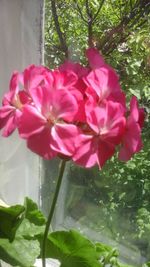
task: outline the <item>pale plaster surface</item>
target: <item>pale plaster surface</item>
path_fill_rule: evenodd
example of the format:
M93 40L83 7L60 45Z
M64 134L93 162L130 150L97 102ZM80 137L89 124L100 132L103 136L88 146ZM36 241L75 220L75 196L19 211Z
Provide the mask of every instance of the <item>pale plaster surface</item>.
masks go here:
M15 69L21 71L30 64L39 64L42 62L43 54L43 0L0 0L0 101L1 103L3 93L8 91L9 87L9 81L12 73ZM38 195L40 183L39 178L39 158L27 149L26 146L25 141L20 139L17 132L7 139L0 136L0 199L9 204L14 204L19 202L23 202L24 196L29 196L38 202Z

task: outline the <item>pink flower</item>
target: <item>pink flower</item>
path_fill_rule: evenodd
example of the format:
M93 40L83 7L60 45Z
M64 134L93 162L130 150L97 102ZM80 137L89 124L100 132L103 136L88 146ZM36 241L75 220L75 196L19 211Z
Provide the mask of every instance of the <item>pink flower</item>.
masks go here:
M29 67L25 69L23 73L14 72L11 79L9 88L9 92L5 94L2 102L3 106L0 109L0 129L4 128L2 135L6 137L13 133L13 132L18 126L19 120L22 113L22 109L25 104L33 102L29 93L30 89L35 87L39 85L39 84L43 84L47 83L47 76L49 72L45 67L39 66L30 65Z
M85 91L86 87L86 83L85 85L83 78L86 77L90 70L89 68L84 67L78 63L75 63L71 61L66 61L65 63L61 65L59 69L61 69L59 70L63 72L66 71L70 71L75 74L79 78L76 81L75 85L74 83L75 88L77 88L83 95L84 96Z
M126 130L122 140L122 145L121 149L119 153L119 159L125 161L130 160L133 155L134 154L138 152L142 149L141 130L141 129L143 125L145 116L144 114L144 110L138 108L138 104L137 100L135 96L133 96L130 103L130 114L128 118L127 119Z
M54 157L58 153L62 154L66 156L71 156L74 152L74 145L76 136L80 133L78 127L68 122L72 121L77 111L78 106L75 97L68 91L64 89L57 90L52 88L44 87L39 87L30 89L30 94L33 100L34 106L29 105L25 105L23 109L23 113L21 117L19 128L19 132L21 137L27 139L28 147L34 152L38 154L47 159Z
M65 73L66 71L70 71L75 74L78 79L77 79L75 84L73 85L76 89L74 90L76 93L78 104L78 111L75 118L75 121L85 122L85 100L86 94L85 94L87 86L83 78L86 77L90 70L89 68L84 67L78 63L75 63L71 61L66 61L65 63L60 66L60 68L59 68L62 73Z
M76 151L73 157L73 160L80 165L86 167L91 167L97 164L101 168L108 159L113 155L115 151L115 147L120 141L125 128L126 121L122 111L121 105L117 103L111 101L107 101L107 102L100 106L95 107L95 109L88 111L90 112L86 111L88 127L83 128L84 133L80 136Z
M141 137L141 129L143 125L145 115L143 109L139 109L137 99L133 97L130 104L130 114L126 120L125 116L126 110L125 95L122 91L119 82L119 78L116 72L110 66L106 64L103 58L95 48L91 48L86 51L86 55L89 61L89 68L84 67L78 63L67 61L57 69L52 71L42 66L29 65L22 73L14 73L10 82L10 90L4 96L0 110L0 129L3 129L3 136L9 136L17 127L21 137L27 140L27 145L29 149L46 159L50 159L56 156L73 159L76 163L88 168L97 164L101 168L105 163L115 152L116 146L122 145L119 155L120 160L126 160L130 159L132 155L140 150L142 146Z
M88 48L86 51L86 55L88 59L89 63L89 64L92 70L93 69L100 68L105 65L105 62L103 58L100 54L98 50L95 48Z
M20 118L22 105L20 99L18 83L21 78L20 74L18 72L14 72L14 73L12 76L10 83L10 91L4 95L3 101L2 102L3 106L0 109L0 129L4 128L2 135L5 137L9 136L18 126L18 122L19 118Z
M58 90L63 89L68 91L75 97L77 101L79 101L83 99L83 97L80 91L76 88L76 84L78 80L78 76L73 72L69 70L62 71L58 70L54 70L54 71L49 72L47 76L47 86L54 90Z
M64 61L66 62L62 64L59 68L59 69L61 72L66 71L70 71L74 73L78 76L79 81L82 81L79 79L81 79L87 75L89 73L90 69L86 67L84 67L78 63L74 63L74 62L67 60L69 61ZM79 88L81 87L79 82ZM82 87L81 90L82 92Z
M34 88L40 85L44 85L43 86L47 84L47 75L49 75L50 71L50 70L43 66L36 66L33 64L31 65L30 65L23 71L22 76L23 76L22 83L22 89L23 89L28 92L31 88Z
M93 97L95 102L95 99L100 103L106 100L111 100L115 102L117 102L121 104L123 109L125 110L126 109L125 100L125 94L123 93L119 84L119 78L115 71L108 65L105 63L102 57L99 53L95 48L89 48L86 53L88 57L90 66L91 66L93 70L84 78L84 81L87 86L87 88L86 93L88 97Z

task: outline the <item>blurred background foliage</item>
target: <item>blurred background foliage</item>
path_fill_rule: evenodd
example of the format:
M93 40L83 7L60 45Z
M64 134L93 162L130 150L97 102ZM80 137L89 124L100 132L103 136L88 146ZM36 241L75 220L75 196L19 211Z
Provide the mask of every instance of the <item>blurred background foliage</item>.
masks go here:
M127 163L119 162L117 156L112 158L100 172L97 168L88 171L70 164L70 170L68 176L69 183L65 216L71 216L77 221L95 230L99 233L105 233L112 239L121 242L136 245L139 249L142 256L150 260L150 152L150 124L149 120L150 108L150 0L90 0L45 0L45 64L51 68L57 67L61 63L67 58L75 61L79 61L86 65L85 50L88 46L93 46L97 47L104 57L106 61L114 67L120 76L120 83L127 96L128 101L133 94L138 98L140 105L144 107L147 114L145 124L143 131L143 141L144 145L143 150Z

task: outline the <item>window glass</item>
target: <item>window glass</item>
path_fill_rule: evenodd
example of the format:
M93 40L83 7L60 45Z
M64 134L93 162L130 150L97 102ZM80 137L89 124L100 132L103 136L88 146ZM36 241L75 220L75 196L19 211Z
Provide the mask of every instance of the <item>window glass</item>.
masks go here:
M96 15L95 20L92 26L92 39L93 43L102 53L106 61L116 69L120 77L120 83L127 96L127 102L133 93L138 98L140 105L144 107L147 115L143 132L143 150L126 163L120 162L114 156L100 171L97 167L90 169L85 169L77 166L71 162L67 162L67 167L58 203L53 227L57 229L68 228L77 228L93 239L118 247L120 252L121 258L124 262L138 266L148 260L150 260L150 245L149 241L150 233L150 181L149 177L150 169L150 149L149 136L150 132L149 121L149 103L150 99L149 84L149 25L148 12L142 3L136 8L143 11L142 16L135 12L134 18L130 15L135 4L135 1L101 1L103 6L99 7L100 1L89 1L91 13ZM45 4L45 63L49 68L54 68L64 61L67 57L72 60L81 62L87 65L84 54L88 44L89 38L88 17L86 6L87 1L55 1L57 16L51 6L51 1L47 0ZM58 165L58 161L43 162L44 170L44 179L42 183L42 189L43 209L47 213L50 199L49 192L51 197L55 187ZM59 29L61 32L62 42L59 35ZM57 17L60 27L58 30ZM68 53L66 56L66 46Z

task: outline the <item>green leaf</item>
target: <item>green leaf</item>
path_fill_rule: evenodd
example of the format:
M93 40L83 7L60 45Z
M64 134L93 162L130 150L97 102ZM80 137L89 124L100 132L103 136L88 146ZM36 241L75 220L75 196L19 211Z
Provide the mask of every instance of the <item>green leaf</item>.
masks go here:
M101 257L105 258L105 262L109 263L110 259L114 257L118 257L119 254L116 248L113 248L109 246L102 243L96 243L95 246L96 244L96 249L99 255L99 257Z
M25 208L23 206L19 205L14 205L16 206L6 207L0 207L0 237L6 237L10 239L13 239L17 228L18 227L21 220L20 217L20 215L24 212Z
M118 267L133 267L135 266L127 265L128 264L123 264L119 262L118 265Z
M40 249L39 242L36 240L29 241L21 238L16 239L12 242L9 242L9 240L1 238L0 239L0 259L12 265L13 266L17 266L26 267L33 266L34 263L36 259L39 255L40 253Z
M143 267L150 267L150 262L147 263L142 266Z
M113 248L109 246L102 243L96 243L96 248L99 254L100 259L104 266L110 265L116 267L114 266L119 267L117 259L119 254L116 248Z
M16 206L6 207L0 206L0 216L12 216L10 217L15 218L17 217L25 210L24 206L20 205L14 205Z
M129 91L139 99L141 98L140 91L131 89L130 87L129 90Z
M14 266L18 265L24 267L34 266L33 265L36 259L40 254L40 244L38 240L39 236L43 234L45 225L45 219L42 213L38 209L37 205L30 199L26 198L25 203L25 207L18 205L7 208L1 207L0 208L0 259Z
M100 267L102 266L100 262L99 261L98 253L97 253L95 245L86 238L79 233L73 230L69 230L71 231L59 231L51 233L48 237L47 246L46 257L50 257L53 258L58 259L61 263L60 267Z
M44 216L40 210L38 210L38 208L37 204L30 199L26 197L25 200L24 204L25 208L25 218L27 218L30 222L35 224L36 225L44 225L46 221L45 217Z
M16 237L25 237L26 239L30 239L35 237L35 236L43 234L45 227L45 225L35 225L35 224L30 222L27 218L23 219L18 228L16 233Z

